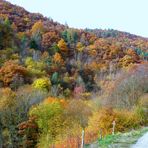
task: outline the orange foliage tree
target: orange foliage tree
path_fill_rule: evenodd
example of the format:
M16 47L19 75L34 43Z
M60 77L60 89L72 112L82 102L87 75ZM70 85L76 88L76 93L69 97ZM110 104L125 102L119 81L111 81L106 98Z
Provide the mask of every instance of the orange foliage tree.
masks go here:
M53 62L57 64L63 64L64 63L64 59L63 61L62 57L60 53L55 53L55 55L53 57Z
M66 107L67 103L68 103L65 99L61 98L51 97L49 97L45 99L43 103L46 104L55 103L59 103L64 107Z
M12 61L8 61L4 63L4 64L0 69L0 81L2 81L4 85L4 86L8 86L13 80L13 78L16 76L14 75L19 75L25 77L27 75L27 71L26 68L23 67L16 63Z

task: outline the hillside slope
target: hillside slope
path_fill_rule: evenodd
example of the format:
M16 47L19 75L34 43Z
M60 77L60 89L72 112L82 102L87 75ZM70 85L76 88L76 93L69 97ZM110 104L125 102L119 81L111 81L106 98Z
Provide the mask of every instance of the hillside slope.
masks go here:
M0 147L12 147L16 148L25 147L29 148L38 147L43 147L47 148L52 147L57 148L66 147L78 148L81 144L86 144L91 143L100 137L105 136L114 132L122 132L143 126L147 126L148 101L147 97L148 91L148 39L127 33L115 30L85 29L77 29L68 27L68 25L63 25L45 17L40 14L31 13L20 7L7 2L3 0L0 0ZM81 140L83 136L85 140Z
M102 30L94 29L96 30L87 29L83 30L78 29L70 28L45 17L40 14L30 13L23 8L2 0L0 3L0 19L1 17L0 26L1 35L0 40L0 57L1 55L0 63L1 67L0 71L3 71L10 59L11 60L17 63L26 69L28 75L32 76L29 80L26 75L21 75L23 78L24 84L32 83L34 79L39 78L45 76L50 77L53 86L56 83L60 83L63 90L71 89L69 90L73 91L76 86L79 86L79 78L80 76L84 84L83 88L87 91L95 91L101 88L97 85L95 81L95 76L101 73L108 75L110 73L114 74L121 69L133 64L138 64L142 63L147 60L148 56L148 39L127 33L122 32L114 30ZM2 86L10 86L14 76L7 82L6 81L3 74L0 79ZM68 78L67 82L61 79L64 77ZM56 81L51 79L56 77Z

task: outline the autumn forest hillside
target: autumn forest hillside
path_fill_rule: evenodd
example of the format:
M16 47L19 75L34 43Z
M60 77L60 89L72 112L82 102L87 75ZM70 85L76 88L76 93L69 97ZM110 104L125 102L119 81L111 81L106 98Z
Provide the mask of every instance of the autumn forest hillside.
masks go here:
M0 0L0 147L21 147L26 146L29 148L36 147L63 147L64 144L66 148L79 148L81 144L81 130L85 128L86 133L84 137L85 143L89 143L97 139L100 128L103 136L111 133L112 123L115 119L117 123L117 131L124 131L142 126L147 125L148 121L146 117L148 104L147 100L148 94L148 38L142 37L125 32L110 29L106 30L96 29L78 29L69 27L67 24L63 25L37 13L30 13L23 8L12 4L3 0Z

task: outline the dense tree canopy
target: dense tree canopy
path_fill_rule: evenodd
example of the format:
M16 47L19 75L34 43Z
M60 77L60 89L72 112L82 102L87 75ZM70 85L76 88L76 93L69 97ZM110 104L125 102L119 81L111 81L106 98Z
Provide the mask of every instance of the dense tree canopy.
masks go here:
M148 39L128 33L110 29L109 30L93 29L77 29L68 27L58 23L37 13L30 13L20 7L11 4L5 0L1 0L0 3L0 147L26 147L30 148L35 147L74 148L83 147L84 143L89 143L98 139L98 133L104 135L112 133L112 121L117 122L116 131L124 131L142 126L147 126L147 119L145 118L147 114L148 72Z

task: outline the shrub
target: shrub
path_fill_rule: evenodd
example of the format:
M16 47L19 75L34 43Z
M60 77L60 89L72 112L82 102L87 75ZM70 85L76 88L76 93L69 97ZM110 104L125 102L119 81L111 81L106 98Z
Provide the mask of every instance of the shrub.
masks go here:
M59 103L61 106L65 107L67 104L66 100L62 98L50 97L49 97L45 99L43 103L46 104Z
M9 109L11 107L15 105L16 101L16 93L14 92L9 88L4 88L0 89L0 111Z
M136 107L134 111L135 113L139 119L140 126L141 125L146 125L147 127L148 123L148 116L147 118L148 109L143 107L139 105L139 106Z
M98 134L102 133L102 136L104 136L112 133L112 129L113 125L112 124L114 120L116 124L115 127L115 132L123 132L132 129L138 128L141 124L141 116L138 116L136 112L135 111L121 110L114 109L114 110L110 108L103 108L96 112L94 112L94 113L92 117L91 117L89 121L88 128L86 130L86 138L90 143L91 139L96 139L91 136L90 138L89 135L92 135L97 138ZM141 111L140 113L142 113Z
M42 90L49 90L51 85L51 83L49 79L45 77L46 78L40 78L35 80L32 85L33 85L34 88Z
M92 117L91 119L90 117L89 125L87 129L88 132L90 132L90 131L94 133L94 135L97 135L98 137L98 132L102 132L102 135L107 135L105 134L111 133L112 129L112 123L115 119L115 114L113 110L114 109L108 108L104 108L100 110L99 111L94 113Z
M134 113L136 112L124 110L118 111L120 110L115 110L116 117L115 121L116 119L116 131L122 132L126 131L130 129L134 129L139 127L140 126L140 122L139 117Z
M70 97L72 93L70 89L68 88L64 90L63 95L68 98L69 97Z
M18 133L22 138L23 136L23 144L22 142L21 146L24 147L27 145L27 147L35 147L38 141L37 142L39 134L37 123L34 121L36 121L36 117L31 116L28 120L23 122L18 125L18 129L19 129Z
M30 114L32 116L38 117L37 118L36 122L41 132L40 136L38 140L39 140L39 147L48 147L56 142L60 134L61 135L63 133L64 127L63 119L64 119L62 115L62 109L61 105L57 102L52 102L54 103L45 104L41 104L31 109Z

